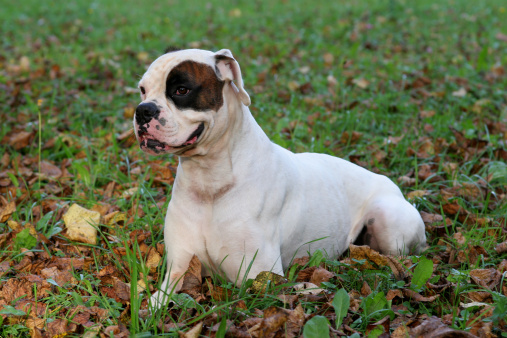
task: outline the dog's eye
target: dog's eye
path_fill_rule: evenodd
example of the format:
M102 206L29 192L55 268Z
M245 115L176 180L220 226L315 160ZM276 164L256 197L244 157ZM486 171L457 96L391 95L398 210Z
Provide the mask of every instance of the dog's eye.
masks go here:
M140 90L143 96L144 95L145 95L146 92L144 87L142 86L141 85Z
M175 91L175 95L179 96L183 96L188 94L191 91L188 88L184 87L180 87Z

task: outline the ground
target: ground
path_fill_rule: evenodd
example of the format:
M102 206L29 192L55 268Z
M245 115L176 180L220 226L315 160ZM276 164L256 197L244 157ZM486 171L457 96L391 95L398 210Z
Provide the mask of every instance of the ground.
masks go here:
M156 336L160 335L251 336L424 336L452 335L490 337L507 336L507 224L507 145L507 4L503 1L333 1L317 3L305 0L289 1L180 2L84 1L54 3L28 0L1 5L0 20L0 253L0 337L107 336ZM392 179L422 214L428 237L428 249L418 256L386 257L366 247L352 247L341 257L328 257L318 252L309 258L298 260L281 277L266 273L237 287L215 276L204 280L198 273L200 262L194 259L185 278L184 292L174 296L179 305L146 317L147 296L158 287L165 269L161 225L170 196L177 159L167 156L152 157L141 152L131 136L133 111L140 100L136 85L147 66L167 48L230 49L241 65L245 86L252 99L252 114L273 141L296 152L313 151L339 156Z

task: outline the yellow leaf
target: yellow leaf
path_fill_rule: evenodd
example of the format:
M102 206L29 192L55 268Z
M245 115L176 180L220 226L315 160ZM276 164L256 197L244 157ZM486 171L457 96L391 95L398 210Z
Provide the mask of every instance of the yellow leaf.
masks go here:
M365 89L369 86L370 82L367 80L363 78L359 78L357 79L353 79L352 82L353 83L360 88Z
M74 203L62 217L67 228L67 237L72 240L79 242L91 244L96 244L97 240L97 231L96 227L100 221L100 213L86 209Z
M452 92L452 95L456 97L464 97L467 93L466 89L462 87L459 90Z

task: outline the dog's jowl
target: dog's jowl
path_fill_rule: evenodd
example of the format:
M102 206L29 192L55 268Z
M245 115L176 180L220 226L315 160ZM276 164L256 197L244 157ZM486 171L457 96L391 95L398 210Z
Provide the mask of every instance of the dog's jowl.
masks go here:
M397 186L385 176L375 174L344 160L323 154L307 153L295 154L271 142L256 122L248 109L250 98L244 88L240 68L229 50L222 50L215 53L202 50L184 50L167 53L155 60L139 82L142 101L136 110L134 121L135 132L142 150L151 154L173 154L179 156L179 164L165 221L164 232L168 271L159 291L152 296L151 304L157 307L168 301L167 294L178 289L183 275L193 255L197 255L205 267L204 274L221 273L231 281L241 281L251 261L252 265L246 277L252 278L262 271L272 271L281 275L293 258L306 255L318 248L333 258L345 251L350 243L365 244L383 253L395 254L422 251L426 241L424 224L417 210L407 202Z

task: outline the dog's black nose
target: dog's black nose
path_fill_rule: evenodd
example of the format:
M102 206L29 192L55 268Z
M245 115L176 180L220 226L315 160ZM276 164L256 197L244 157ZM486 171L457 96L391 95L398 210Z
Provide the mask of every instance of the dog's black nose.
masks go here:
M149 103L143 103L139 105L136 109L135 116L136 121L138 125L142 125L148 123L152 119L158 117L158 116L160 112L159 108L153 103L151 102L147 102Z

